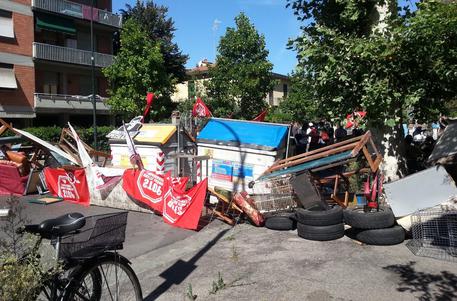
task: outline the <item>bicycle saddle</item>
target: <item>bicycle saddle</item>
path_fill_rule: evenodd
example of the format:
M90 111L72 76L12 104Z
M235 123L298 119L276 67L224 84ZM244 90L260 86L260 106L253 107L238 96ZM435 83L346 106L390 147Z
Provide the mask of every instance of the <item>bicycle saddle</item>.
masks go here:
M76 212L72 213L68 213L53 219L48 219L44 221L37 225L25 225L25 231L34 233L39 234L44 238L50 239L56 237L64 235L81 228L85 225L86 221L83 214Z

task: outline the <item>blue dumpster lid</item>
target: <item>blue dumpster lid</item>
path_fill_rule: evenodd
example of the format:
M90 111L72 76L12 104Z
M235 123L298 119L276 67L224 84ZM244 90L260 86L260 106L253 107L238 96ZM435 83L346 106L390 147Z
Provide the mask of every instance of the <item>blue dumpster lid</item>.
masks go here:
M270 123L249 121L225 119L212 118L201 131L197 137L197 142L233 146L238 146L257 149L268 150L273 150L278 148L281 144L288 132L288 126L281 124L274 124Z

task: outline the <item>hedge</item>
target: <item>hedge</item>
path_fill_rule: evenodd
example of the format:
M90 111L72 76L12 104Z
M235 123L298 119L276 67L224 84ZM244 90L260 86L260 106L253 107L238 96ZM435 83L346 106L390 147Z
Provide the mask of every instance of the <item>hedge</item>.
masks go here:
M53 144L57 144L59 141L62 129L61 127L53 126L51 127L34 127L24 128L23 130L28 132L44 140ZM103 151L110 151L108 140L105 136L114 129L114 127L108 126L98 126L97 129L97 141L98 145L97 149ZM75 128L82 141L83 141L89 145L93 146L94 139L93 138L93 128L91 127L89 128ZM12 133L7 132L7 135L10 134Z

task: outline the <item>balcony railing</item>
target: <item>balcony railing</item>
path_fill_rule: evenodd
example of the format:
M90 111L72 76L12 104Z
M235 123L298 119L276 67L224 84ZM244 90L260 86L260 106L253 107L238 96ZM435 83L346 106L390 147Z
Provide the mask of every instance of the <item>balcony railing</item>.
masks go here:
M41 43L35 42L33 44L33 57L35 58L52 61L75 64L86 65L91 66L91 52L74 48L64 47ZM110 66L113 62L114 56L106 54L98 53L94 53L95 66L100 67L105 67Z
M38 111L50 111L55 112L59 110L66 111L71 111L77 113L82 113L85 111L93 111L92 96L90 95L86 96L78 95L67 95L55 94L39 93L35 93L35 109ZM109 106L105 104L107 98L96 95L96 105L98 113L109 112Z
M75 17L77 18L89 20L91 19L90 6L63 0L32 0L32 7L53 12ZM93 21L112 26L119 28L121 28L122 24L122 20L121 16L116 15L111 13L111 12L94 8L93 15Z

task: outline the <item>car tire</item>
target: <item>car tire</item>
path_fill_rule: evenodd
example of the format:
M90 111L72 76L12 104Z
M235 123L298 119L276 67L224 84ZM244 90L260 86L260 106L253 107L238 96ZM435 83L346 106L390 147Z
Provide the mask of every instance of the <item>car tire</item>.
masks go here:
M297 222L299 222L304 225L315 226L327 226L332 225L339 224L343 222L343 209L339 206L335 206L327 210L323 209L318 206L309 209L297 208L295 214Z
M279 215L275 215L267 217L265 223L265 227L272 230L295 230L296 228L296 222L293 218L293 215L289 214L281 214Z
M326 241L338 239L344 236L344 223L335 224L335 225L322 226L318 226L306 225L299 223L297 223L297 228L298 236L305 239L309 240L320 241Z
M358 207L350 208L344 210L344 220L346 224L354 228L363 229L379 229L392 227L395 223L395 218L391 209L388 207L379 206L379 211L364 212L363 207L357 206Z
M359 241L368 245L383 245L385 246L390 245L394 245L402 243L405 239L405 230L400 226L396 225L390 228L374 229L361 229L351 228L346 231L346 235L351 238Z

